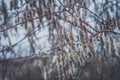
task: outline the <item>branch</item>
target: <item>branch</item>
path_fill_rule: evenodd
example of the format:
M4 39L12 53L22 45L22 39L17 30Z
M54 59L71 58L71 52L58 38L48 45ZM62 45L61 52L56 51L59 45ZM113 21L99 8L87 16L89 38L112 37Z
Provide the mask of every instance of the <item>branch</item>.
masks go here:
M42 16L37 17L27 20L23 22L21 22L10 27L5 29L0 30L0 32L3 32L12 28L16 27L21 24L23 24L29 21L33 20L44 17L50 15L52 15L63 12L63 10L60 11L51 13L46 14Z
M103 31L98 31L99 33L108 32L112 32L112 33L120 35L120 33L110 30L101 30Z

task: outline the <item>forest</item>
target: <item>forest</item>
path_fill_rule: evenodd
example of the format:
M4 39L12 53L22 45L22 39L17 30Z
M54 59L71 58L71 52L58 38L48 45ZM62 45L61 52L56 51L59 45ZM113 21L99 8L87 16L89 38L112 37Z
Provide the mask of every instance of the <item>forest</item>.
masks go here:
M120 0L0 0L0 80L120 80L120 22Z

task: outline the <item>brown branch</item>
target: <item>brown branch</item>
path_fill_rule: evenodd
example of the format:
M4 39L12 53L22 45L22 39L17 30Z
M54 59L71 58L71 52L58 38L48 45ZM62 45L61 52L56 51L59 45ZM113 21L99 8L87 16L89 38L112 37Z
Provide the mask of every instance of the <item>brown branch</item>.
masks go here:
M103 21L101 22L105 22L103 23L109 26L116 26L114 25L113 25L99 16L89 9L90 8L84 7L80 5L81 6L76 6L74 7L79 7L87 10L88 11L97 18L97 19ZM110 31L112 29L108 27Z
M117 32L110 30L101 30L103 31L98 31L99 33L108 32L109 32L120 35L120 33L118 32Z
M98 32L95 28L92 27L94 26L92 26L86 22L84 21L80 18L79 20L83 23L88 26L95 31Z
M30 57L37 56L38 55L34 54L28 56L15 58L4 59L0 59L0 63L6 61L19 59L23 59L30 58Z
M50 15L52 15L63 12L65 10L61 10L61 11L50 13L37 17L27 20L23 22L21 22L10 27L5 29L0 30L0 32L3 32L12 28L16 27L21 24L23 24L29 21L33 20L44 17Z

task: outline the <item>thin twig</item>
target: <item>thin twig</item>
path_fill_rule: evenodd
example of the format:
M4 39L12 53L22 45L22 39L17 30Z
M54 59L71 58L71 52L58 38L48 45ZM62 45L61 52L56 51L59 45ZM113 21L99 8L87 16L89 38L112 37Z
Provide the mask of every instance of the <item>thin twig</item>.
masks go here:
M10 27L5 29L0 30L0 32L3 32L12 28L16 27L21 24L23 24L29 21L33 20L44 17L49 15L53 15L57 13L63 12L63 9L62 11L58 11L56 12L50 13L40 16L27 20L23 22L21 22Z

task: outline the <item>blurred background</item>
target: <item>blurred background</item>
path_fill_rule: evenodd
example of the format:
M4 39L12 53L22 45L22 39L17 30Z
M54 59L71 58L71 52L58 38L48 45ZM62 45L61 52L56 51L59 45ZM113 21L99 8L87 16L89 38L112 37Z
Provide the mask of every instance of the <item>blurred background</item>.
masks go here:
M78 67L84 66L87 64L99 63L101 64L107 61L110 62L115 62L119 63L120 51L120 0L0 0L0 64L8 64L10 60L10 62L17 59L18 60L22 61L21 59L25 58L25 61L29 59L35 59L39 60L37 58L39 56L43 63L47 63L45 59L49 59L48 64L43 64L44 67L47 66L48 70L44 69L44 71L48 71L48 72L53 69L57 69L58 71L59 79L62 80L60 76L64 73L63 75L63 79L67 80L65 76L68 76L67 72L67 70L70 75L71 71L64 69L63 66L68 66L68 69L75 68L75 72L79 69ZM44 75L44 79L48 79L46 78L45 77L45 73ZM2 80L6 80L7 79L1 78ZM61 69L62 73L59 73ZM8 62L8 63L3 63L5 62L3 61ZM23 63L25 63L24 61L23 59ZM54 66L58 66L57 68ZM69 75L69 79L71 78ZM6 72L1 71L4 73Z

